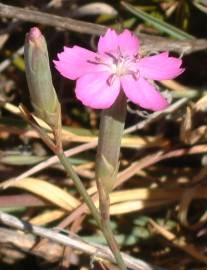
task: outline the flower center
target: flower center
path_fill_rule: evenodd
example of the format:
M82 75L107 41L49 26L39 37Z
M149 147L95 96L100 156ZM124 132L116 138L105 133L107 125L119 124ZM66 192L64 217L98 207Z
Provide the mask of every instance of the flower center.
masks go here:
M107 80L108 85L112 85L114 81L117 77L121 78L119 77L126 75L132 75L132 77L136 80L140 79L139 78L140 73L137 64L140 60L140 56L138 55L130 56L132 55L124 55L122 54L120 49L119 48L118 52L105 52L105 55L97 56L95 57L95 61L88 61L89 63L98 65L102 65L104 66L104 70L109 71L110 75Z
M136 66L137 60L134 56L124 56L121 54L115 55L110 53L106 53L106 54L110 59L111 57L110 69L112 73L120 77L120 76L133 73L137 73L137 71L138 71Z

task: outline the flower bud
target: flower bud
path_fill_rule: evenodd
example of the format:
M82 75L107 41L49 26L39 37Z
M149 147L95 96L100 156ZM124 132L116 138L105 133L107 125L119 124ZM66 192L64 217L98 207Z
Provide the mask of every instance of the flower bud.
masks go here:
M60 105L52 82L52 78L49 64L49 60L46 41L44 37L38 28L34 27L30 29L30 32L26 36L24 51L25 62L26 70L26 76L30 94L31 102L35 111L35 115L43 120L52 127L56 127L59 125L60 117Z

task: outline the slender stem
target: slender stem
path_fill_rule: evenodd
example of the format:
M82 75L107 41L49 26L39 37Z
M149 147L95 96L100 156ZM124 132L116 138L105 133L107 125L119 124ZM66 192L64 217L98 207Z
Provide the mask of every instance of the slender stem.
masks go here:
M113 254L116 259L117 265L118 265L120 270L127 270L126 266L119 249L118 245L116 241L113 233L111 229L110 221L108 218L105 222L104 220L104 227L103 225L102 230L107 241Z
M65 169L67 173L72 179L77 189L83 198L84 201L87 205L91 212L99 227L101 227L101 223L100 216L97 209L94 204L91 198L88 194L81 180L74 170L72 166L69 161L65 155L63 151L59 151L61 152L56 153L61 163Z
M91 212L98 225L102 231L112 252L113 253L120 270L126 270L126 268L117 244L110 226L109 219L103 221L100 216L100 215L91 198L88 194L85 188L80 179L76 173L73 168L63 151L59 151L59 152L55 154L57 155L61 163L70 177L71 177L74 182L75 185Z
M102 232L103 230L104 235L106 235L107 239L107 241L114 255L121 270L126 270L126 267L123 259L117 242L111 229L110 220L110 212L109 214L110 204L109 193L107 192L106 191L101 184L100 181L97 181L98 188L99 194L99 205L101 216Z

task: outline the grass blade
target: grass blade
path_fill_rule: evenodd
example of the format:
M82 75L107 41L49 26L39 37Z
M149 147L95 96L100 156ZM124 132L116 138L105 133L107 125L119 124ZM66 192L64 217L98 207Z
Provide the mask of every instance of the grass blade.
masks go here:
M170 35L175 38L182 40L187 39L193 39L195 38L191 35L181 30L174 26L170 25L170 24L160 20L133 6L127 3L123 2L122 1L122 6L127 10L136 16L142 19L146 22L151 24L158 30Z

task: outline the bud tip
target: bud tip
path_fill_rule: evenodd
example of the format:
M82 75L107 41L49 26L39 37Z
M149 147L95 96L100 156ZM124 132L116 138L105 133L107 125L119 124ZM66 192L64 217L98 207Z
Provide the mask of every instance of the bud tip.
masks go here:
M29 39L32 39L30 40L38 38L42 35L40 31L37 27L32 27L29 32Z

